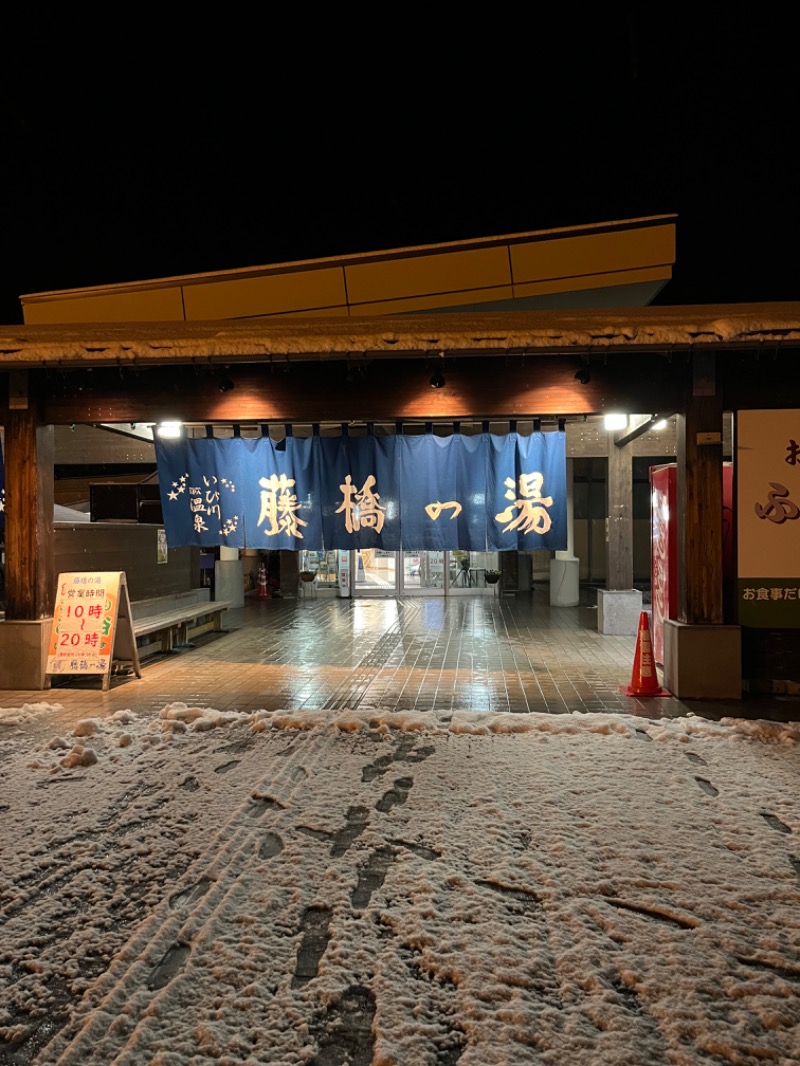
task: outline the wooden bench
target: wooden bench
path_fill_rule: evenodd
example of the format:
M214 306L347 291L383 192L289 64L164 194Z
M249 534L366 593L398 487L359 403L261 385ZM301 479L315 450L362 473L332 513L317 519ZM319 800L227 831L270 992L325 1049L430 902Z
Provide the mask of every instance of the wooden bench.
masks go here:
M191 639L204 633L222 631L222 613L234 606L230 601L210 600L210 589L198 588L181 593L170 594L131 602L132 628L137 644L137 652L140 658L159 652L169 652L188 645Z

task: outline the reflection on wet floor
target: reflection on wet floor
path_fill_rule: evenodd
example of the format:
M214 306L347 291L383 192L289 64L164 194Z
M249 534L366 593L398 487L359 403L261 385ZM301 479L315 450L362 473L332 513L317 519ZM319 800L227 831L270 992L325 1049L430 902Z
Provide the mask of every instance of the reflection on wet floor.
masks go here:
M399 711L549 713L622 713L654 718L688 714L686 703L670 697L643 699L624 696L620 689L630 683L637 637L598 634L591 607L550 607L545 591L510 596L371 598L246 599L244 607L227 612L224 633L199 639L192 648L143 660L141 679L131 676L112 677L110 690L102 693L100 678L58 678L58 685L44 692L0 692L1 708L39 701L62 704L66 720L91 714L107 716L122 708L152 714L173 701L243 712L283 709L339 709L371 707ZM709 707L709 718L739 713L741 703Z

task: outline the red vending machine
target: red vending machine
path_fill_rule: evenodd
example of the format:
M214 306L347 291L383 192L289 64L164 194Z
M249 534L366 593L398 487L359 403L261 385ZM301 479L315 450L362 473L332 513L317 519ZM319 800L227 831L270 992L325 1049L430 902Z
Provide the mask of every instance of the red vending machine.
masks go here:
M678 603L677 498L677 463L650 467L651 503L651 636L654 659L661 666L664 662L664 620L677 618ZM723 498L723 569L726 592L735 578L733 570L733 464L727 461L723 466L722 494Z
M651 505L651 634L654 660L662 666L664 661L664 619L677 617L678 586L677 581L677 524L675 519L677 511L677 467L674 463L650 467Z

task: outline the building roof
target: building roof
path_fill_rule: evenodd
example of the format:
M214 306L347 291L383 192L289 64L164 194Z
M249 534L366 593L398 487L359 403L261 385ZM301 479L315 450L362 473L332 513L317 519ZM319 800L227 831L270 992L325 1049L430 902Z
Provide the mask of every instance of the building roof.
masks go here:
M516 311L648 305L671 278L675 254L675 215L659 215L628 220L520 233L326 258L26 295L21 297L25 325L86 322L190 321L295 317L349 318L457 311Z
M26 325L0 328L0 365L4 368L227 363L409 358L441 354L465 356L518 353L543 354L673 350L703 347L786 346L800 343L800 303L680 307L648 305L670 277L675 256L675 215L657 216L361 254L22 296Z
M0 369L13 370L41 367L133 366L274 361L292 362L342 360L355 355L372 360L424 357L439 353L463 356L502 354L540 354L696 350L700 348L780 348L800 346L800 302L781 303L681 306L565 311L471 313L355 318L280 318L275 320L241 321L90 323L0 327Z

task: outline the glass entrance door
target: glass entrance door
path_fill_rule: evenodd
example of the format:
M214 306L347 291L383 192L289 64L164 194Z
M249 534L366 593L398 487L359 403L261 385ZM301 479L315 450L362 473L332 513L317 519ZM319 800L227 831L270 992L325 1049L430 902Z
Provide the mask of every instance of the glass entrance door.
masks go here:
M373 596L396 597L400 592L400 579L399 552L374 549L358 549L352 552L353 594L357 596Z
M497 552L455 550L448 553L448 595L475 594L484 594L488 591L493 593L496 582L499 577L499 561Z
M499 567L497 553L461 551L413 551L394 552L375 549L362 549L351 552L352 588L354 596L375 596L392 597L400 595L439 596L493 594Z
M415 552L403 551L403 593L410 595L443 595L446 588L447 561L445 551L423 551Z

